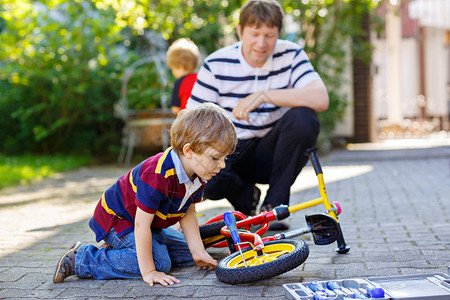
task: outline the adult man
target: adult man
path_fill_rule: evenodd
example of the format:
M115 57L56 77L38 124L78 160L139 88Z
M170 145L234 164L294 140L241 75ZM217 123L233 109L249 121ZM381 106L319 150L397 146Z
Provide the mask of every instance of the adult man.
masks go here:
M229 157L225 168L206 185L205 196L213 200L225 198L238 210L246 214L255 214L261 191L255 187L255 183L268 183L270 187L260 210L270 210L276 206L289 203L290 189L296 178L307 161L304 151L315 145L320 126L316 113L327 109L329 102L327 91L320 77L315 71L303 49L294 43L279 39L283 21L283 12L281 6L274 0L250 0L241 7L239 23L237 27L240 42L218 50L206 58L204 64L200 70L187 107L193 107L203 102L213 102L224 108L235 125L239 141L235 153ZM287 223L277 223L279 229L286 229Z

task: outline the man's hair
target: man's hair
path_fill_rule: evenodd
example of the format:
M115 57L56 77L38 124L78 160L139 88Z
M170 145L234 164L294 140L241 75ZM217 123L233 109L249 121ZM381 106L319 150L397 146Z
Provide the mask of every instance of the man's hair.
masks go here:
M194 108L182 110L178 115L171 128L171 145L179 154L183 154L183 147L186 143L190 143L190 147L192 151L198 154L203 154L208 147L211 147L218 152L225 155L233 153L237 143L237 135L233 124L229 118L225 115L225 111L216 104L208 103L204 103Z
M243 30L245 26L251 26L256 25L257 29L258 28L263 25L266 25L270 27L277 27L281 33L281 31L283 24L283 20L284 14L281 5L275 0L248 0L241 8L240 12L239 23L241 27L241 30Z
M197 46L190 39L186 38L180 38L172 43L168 50L166 55L167 63L170 68L176 68L181 66L190 73L194 72L198 64L199 58L199 51Z

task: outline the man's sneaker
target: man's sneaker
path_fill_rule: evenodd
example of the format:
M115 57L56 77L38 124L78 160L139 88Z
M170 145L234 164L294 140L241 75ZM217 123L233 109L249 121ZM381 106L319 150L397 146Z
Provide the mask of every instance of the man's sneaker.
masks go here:
M75 257L77 248L81 245L81 242L76 242L70 249L70 250L61 257L57 265L54 276L53 282L56 283L60 283L64 281L64 279L72 275L75 275Z
M269 226L268 230L273 231L279 231L288 230L290 226L289 225L286 220L281 220L279 221L272 221L269 225ZM272 211L274 207L270 204L265 204L261 207L260 211Z

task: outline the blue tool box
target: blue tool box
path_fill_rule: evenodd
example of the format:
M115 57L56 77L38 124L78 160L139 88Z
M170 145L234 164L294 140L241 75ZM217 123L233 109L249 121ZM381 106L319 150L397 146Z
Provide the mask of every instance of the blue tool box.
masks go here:
M419 300L423 299L430 300L450 300L450 275L443 273L432 273L430 274L408 275L397 276L357 278L340 280L320 281L284 284L283 287L287 298L298 300L326 300L365 299L379 298L377 299L396 299Z

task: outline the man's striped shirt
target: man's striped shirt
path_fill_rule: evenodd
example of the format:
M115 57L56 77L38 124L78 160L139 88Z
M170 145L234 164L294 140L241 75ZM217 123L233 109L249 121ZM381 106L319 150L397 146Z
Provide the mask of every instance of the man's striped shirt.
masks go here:
M297 44L283 40L278 40L273 53L262 68L253 68L245 61L241 50L242 42L217 50L206 58L198 74L196 83L192 91L191 97L188 101L187 107L191 108L205 102L212 102L218 104L227 111L236 128L239 139L246 139L264 136L290 108L280 107L265 102L249 114L249 122L242 120L236 120L232 114L232 110L240 100L253 93L260 91L278 89L300 88L321 77L315 71L304 50Z
M200 202L203 195L203 188L207 182L197 177L192 183L183 168L178 156L170 147L164 153L160 153L147 159L120 178L109 188L105 191L100 200L89 223L91 229L95 232L97 242L105 238L112 226L120 237L134 230L134 223L137 207L148 213L155 214L151 228L166 228L178 222L185 214L192 203Z

